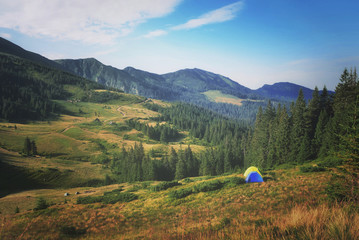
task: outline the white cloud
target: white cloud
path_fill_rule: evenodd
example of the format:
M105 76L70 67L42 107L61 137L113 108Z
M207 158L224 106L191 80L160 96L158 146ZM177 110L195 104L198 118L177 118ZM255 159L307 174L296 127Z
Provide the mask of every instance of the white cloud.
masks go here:
M168 34L167 33L167 31L163 30L154 30L156 31L152 31L145 35L144 37L147 38L151 38L160 36Z
M73 40L91 44L101 43L102 44L112 44L116 38L127 35L139 24L148 20L148 19L161 17L171 13L181 0L75 0L35 0L31 1L25 0L0 0L0 27L13 29L27 35L38 37L48 37L59 40Z
M219 23L231 20L231 19L235 18L237 12L241 10L242 9L244 4L243 1L239 1L232 4L224 6L224 7L211 11L195 19L192 19L185 23L174 27L171 29L176 30L191 29L200 27L204 25L216 23Z

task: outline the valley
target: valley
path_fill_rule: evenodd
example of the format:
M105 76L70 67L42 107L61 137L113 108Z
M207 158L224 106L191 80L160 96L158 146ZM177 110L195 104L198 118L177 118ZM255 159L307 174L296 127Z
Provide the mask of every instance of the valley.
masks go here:
M358 178L358 98L359 80L355 69L344 69L335 92L330 92L324 86L323 91L306 89L292 83L279 83L256 92L242 86L223 76L198 69L186 69L163 75L159 75L132 68L121 70L106 66L95 59L65 60L52 61L0 39L0 239L9 239L97 239L351 239L359 239ZM249 166L258 166L263 176L264 183L247 183L243 174ZM297 91L294 102L292 95Z

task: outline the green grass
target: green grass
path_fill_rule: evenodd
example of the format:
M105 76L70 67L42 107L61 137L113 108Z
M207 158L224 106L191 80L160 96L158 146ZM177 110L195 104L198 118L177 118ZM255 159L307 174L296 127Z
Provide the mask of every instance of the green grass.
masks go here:
M80 140L86 140L86 134L82 129L77 127L72 127L74 128L67 129L67 130L63 132L63 134L72 138L74 138Z

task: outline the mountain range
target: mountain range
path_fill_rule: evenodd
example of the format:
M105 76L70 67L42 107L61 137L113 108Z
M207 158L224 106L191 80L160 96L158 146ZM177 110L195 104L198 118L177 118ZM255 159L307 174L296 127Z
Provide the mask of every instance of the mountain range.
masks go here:
M61 65L68 71L74 74L97 82L106 86L123 90L125 92L165 100L174 100L187 101L185 97L192 94L191 99L202 99L204 92L212 90L218 90L225 94L229 94L242 99L269 99L287 101L293 101L297 98L299 90L303 90L304 96L307 100L311 98L313 90L290 82L281 82L270 85L266 84L262 87L256 90L252 90L224 76L196 68L192 69L184 69L161 75L144 71L131 67L127 67L122 70L109 66L105 65L93 58L85 59L67 59L55 60L55 62Z
M232 109L222 102L213 102L213 99L208 98L206 94L208 92L214 91L223 98L223 96L236 98L243 102L238 105L249 104L253 109L254 105L263 104L268 99L282 101L293 101L297 98L299 90L302 89L305 97L308 101L311 97L313 90L299 85L287 82L276 83L272 85L265 85L259 89L253 90L241 85L227 77L196 68L192 69L184 69L174 72L160 75L131 67L127 67L121 70L114 67L103 64L94 58L80 59L67 59L51 60L36 53L28 51L5 39L0 38L0 53L7 55L12 55L48 67L94 81L109 88L113 88L121 90L124 92L167 101L180 101L187 102L213 109L221 112L225 107L227 112L238 112L238 106L232 106L236 109Z

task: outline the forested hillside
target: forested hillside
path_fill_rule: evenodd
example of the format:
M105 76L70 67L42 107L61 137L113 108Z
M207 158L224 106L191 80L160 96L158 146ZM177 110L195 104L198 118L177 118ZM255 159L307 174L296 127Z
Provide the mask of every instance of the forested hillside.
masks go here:
M312 99L307 104L304 99L303 92L300 91L296 102L291 105L290 109L280 106L274 108L270 102L265 109L260 108L256 120L254 129L249 137L247 145L249 150L245 157L247 163L267 168L284 163L302 163L307 160L325 157L334 154L344 154L341 152L348 152L350 148L358 144L358 123L357 119L359 115L359 86L358 77L355 69L349 71L345 69L335 90L335 94L329 95L327 90L324 88L320 95L317 87L313 93ZM357 154L357 150L355 150L354 155Z
M321 93L316 88L310 101L306 102L301 89L296 101L288 109L280 104L276 107L269 101L264 109L259 109L254 127L244 122L227 119L213 112L189 104L176 104L168 108L164 108L151 104L145 105L151 109L157 111L162 115L152 119L160 122L165 121L180 129L187 131L192 138L196 139L195 143L207 146L206 150L194 155L190 146L185 146L179 151L172 150L167 154L162 154L160 158L154 159L144 152L141 144L129 149L123 148L121 154L116 156L111 165L122 181L147 180L170 180L203 175L216 175L255 165L263 169L270 169L278 165L285 164L295 165L319 158L345 156L358 159L358 132L357 123L359 101L358 97L359 85L358 78L355 70L349 71L345 68L334 95L329 94L325 87ZM135 128L147 134L155 129L142 124ZM156 137L162 142L166 142L164 137ZM120 169L132 169L124 174ZM172 128L167 128L167 135ZM157 136L163 136L159 132Z
M54 113L60 113L62 109L52 100L56 99L61 100L76 98L84 100L89 96L90 90L103 88L103 86L85 79L80 78L65 72L44 66L12 55L0 54L0 91L1 95L0 102L0 119L15 121L39 120L55 116Z

